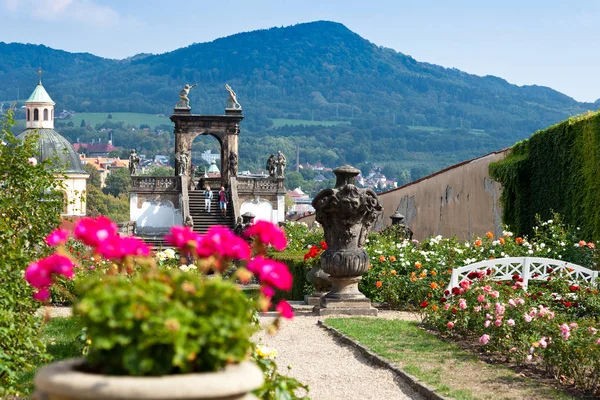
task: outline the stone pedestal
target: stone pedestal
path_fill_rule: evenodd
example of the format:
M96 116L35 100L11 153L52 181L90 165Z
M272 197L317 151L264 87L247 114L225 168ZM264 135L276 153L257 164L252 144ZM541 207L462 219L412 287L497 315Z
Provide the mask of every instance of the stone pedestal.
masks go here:
M313 308L313 312L317 315L357 315L378 316L378 310L371 305L371 301L358 290L358 283L362 277L351 277L343 278L330 276L329 279L332 283L332 290L320 298L320 302Z

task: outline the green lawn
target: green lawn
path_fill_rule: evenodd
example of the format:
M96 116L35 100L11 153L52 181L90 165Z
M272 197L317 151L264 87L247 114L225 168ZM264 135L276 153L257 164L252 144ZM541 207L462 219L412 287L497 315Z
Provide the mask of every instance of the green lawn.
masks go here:
M348 125L351 124L347 121L319 121L307 120L285 119L270 119L273 123L273 128L276 128L287 125L292 126L302 125L309 126L314 126L318 125L325 126L332 126L342 124Z
M79 339L82 333L82 329L78 318L72 317L66 318L54 318L44 325L42 334L42 338L46 343L48 353L50 357L50 362L81 356L82 349L82 345ZM38 369L44 365L39 365L37 369L23 372L19 378L20 389L23 393L30 394L33 390L33 378Z
M506 367L488 364L480 360L478 356L453 344L439 339L434 335L419 328L417 321L390 320L367 318L327 318L325 323L359 342L373 352L397 364L405 371L434 388L437 393L451 398L463 400L484 399L566 399L573 398L549 385L542 384L538 381L523 376Z
M142 124L146 124L153 128L158 125L165 124L173 125L168 117L164 116L158 116L154 114L134 113L126 113L114 112L110 113L106 112L107 113L77 113L70 119L78 127L83 119L93 127L99 123L103 123L107 121L116 122L123 122L129 125L138 126ZM108 114L112 114L112 119L108 119ZM68 120L60 120L63 121L70 121Z

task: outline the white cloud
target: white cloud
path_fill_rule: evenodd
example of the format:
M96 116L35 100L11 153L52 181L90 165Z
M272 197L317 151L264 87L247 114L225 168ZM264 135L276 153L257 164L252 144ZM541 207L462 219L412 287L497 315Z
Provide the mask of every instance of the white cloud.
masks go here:
M5 8L14 13L18 12L27 15L36 20L53 21L61 20L64 21L74 21L99 27L113 26L119 23L121 19L120 15L113 9L109 7L100 5L90 0L4 0Z

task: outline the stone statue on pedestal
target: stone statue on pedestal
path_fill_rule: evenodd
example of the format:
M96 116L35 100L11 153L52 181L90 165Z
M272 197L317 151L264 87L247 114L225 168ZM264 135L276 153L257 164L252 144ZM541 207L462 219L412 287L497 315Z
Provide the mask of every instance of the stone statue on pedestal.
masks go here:
M266 165L266 169L270 177L275 177L275 169L276 171L275 163L275 159L274 154L271 154L268 159Z
M176 153L175 158L178 164L178 175L181 176L187 175L187 171L189 159L189 157L187 153L183 151L179 151L181 152Z
M276 160L275 160L277 171L277 177L282 178L284 177L284 173L287 162L285 157L281 151L278 151L278 155Z
M229 172L230 176L237 176L238 159L237 155L234 151L230 151L229 156Z
M137 170L139 166L141 160L139 156L136 153L134 149L133 148L130 152L129 161L129 171L131 176L137 175Z
M197 86L197 84L193 84L193 85L186 84L179 94L180 100L176 105L175 108L190 108L189 104L189 100L188 96L189 92L193 87Z
M237 98L236 94L231 87L227 84L225 86L226 89L229 93L229 97L226 103L227 104L227 108L240 110L243 108L242 107L237 100Z

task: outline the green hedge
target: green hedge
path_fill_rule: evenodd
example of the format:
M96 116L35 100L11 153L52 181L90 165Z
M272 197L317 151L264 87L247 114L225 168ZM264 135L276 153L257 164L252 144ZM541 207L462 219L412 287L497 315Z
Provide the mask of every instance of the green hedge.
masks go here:
M278 261L285 263L288 267L293 276L293 285L291 290L287 292L277 291L272 301L275 305L280 299L289 300L304 300L304 295L305 287L308 283L306 277L307 268L303 258L305 253L291 252L285 252L275 253L268 255L272 258Z
M567 224L581 227L581 238L600 241L600 113L591 113L571 118L545 130L536 132L530 139L517 143L504 160L491 164L489 170L491 177L502 184L503 190L501 199L503 210L503 221L510 229L519 234L531 234L531 227L535 226L535 215L539 214L542 219L551 219L553 211L563 216Z

